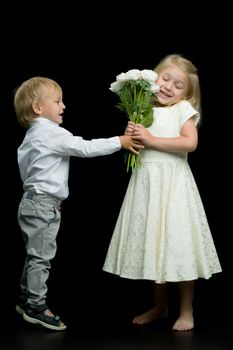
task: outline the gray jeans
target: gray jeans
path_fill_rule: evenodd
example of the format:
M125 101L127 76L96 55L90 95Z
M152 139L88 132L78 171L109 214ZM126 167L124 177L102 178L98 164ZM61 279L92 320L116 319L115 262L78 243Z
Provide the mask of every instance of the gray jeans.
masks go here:
M19 205L18 212L18 221L24 241L25 241L26 255L25 263L20 283L23 297L30 304L35 305L41 305L45 303L47 290L46 282L49 276L49 270L51 266L50 262L55 256L57 248L56 239L60 224L61 219L60 208L61 202L45 195L36 194L33 192L25 192Z

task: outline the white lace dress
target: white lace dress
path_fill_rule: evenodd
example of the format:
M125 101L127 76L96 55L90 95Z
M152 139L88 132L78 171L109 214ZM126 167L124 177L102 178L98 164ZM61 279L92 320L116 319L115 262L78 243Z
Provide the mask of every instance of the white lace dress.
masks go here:
M194 280L200 277L208 279L212 274L220 272L221 268L198 189L187 161L187 153L170 153L153 150L143 150L142 155L142 167L134 170L127 189L104 263L103 270L130 279L143 279L155 281L158 283ZM186 101L182 101L171 107L154 109L154 123L149 129L152 134L163 137L175 137L179 135L182 125L192 116L197 124L200 114Z

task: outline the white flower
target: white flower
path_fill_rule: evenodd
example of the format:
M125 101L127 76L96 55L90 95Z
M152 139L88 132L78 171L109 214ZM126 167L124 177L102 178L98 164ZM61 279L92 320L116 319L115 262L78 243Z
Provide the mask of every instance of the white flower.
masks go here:
M141 79L141 74L140 70L135 69L131 69L133 70L130 70L126 73L125 73L127 80L136 80Z
M116 93L120 91L123 87L125 82L129 81L144 80L150 83L150 91L153 93L157 93L159 90L159 85L155 83L156 79L157 79L158 75L155 71L151 70L145 69L141 71L137 69L132 69L125 73L122 73L117 76L115 82L111 83L110 88L111 91Z
M141 71L141 79L145 80L149 82L155 82L158 76L159 75L155 72L151 70L149 70L145 69Z
M111 82L110 89L111 91L116 93L121 90L122 86L123 88L124 81L117 81L112 83Z
M116 80L120 82L121 80L122 82L128 80L126 73L122 73L116 77Z
M152 93L158 93L160 89L160 86L157 84L153 82L151 82L150 85L150 89Z

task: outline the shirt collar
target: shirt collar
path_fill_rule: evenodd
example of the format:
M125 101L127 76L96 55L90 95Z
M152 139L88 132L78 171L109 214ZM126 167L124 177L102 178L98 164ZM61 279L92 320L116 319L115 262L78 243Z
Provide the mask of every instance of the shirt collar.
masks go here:
M37 125L42 124L48 124L53 125L59 127L59 124L44 117L38 117L36 118L32 121L31 126L34 125L39 124Z

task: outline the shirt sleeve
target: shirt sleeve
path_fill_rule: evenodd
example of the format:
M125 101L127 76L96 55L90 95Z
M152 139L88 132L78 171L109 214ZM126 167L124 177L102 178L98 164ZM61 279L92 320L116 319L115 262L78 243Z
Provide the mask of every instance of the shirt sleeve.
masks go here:
M121 144L119 136L112 137L108 138L101 138L89 140L85 140L81 137L75 136L63 128L58 128L60 129L56 136L54 135L53 139L49 141L50 147L54 153L63 155L64 156L89 157L103 156L106 155L111 154L120 150L121 148Z
M191 118L193 118L195 123L195 125L197 125L200 119L200 115L198 111L192 107L191 103L187 101L182 101L180 104L180 111L179 116L180 120L180 131L185 122Z

